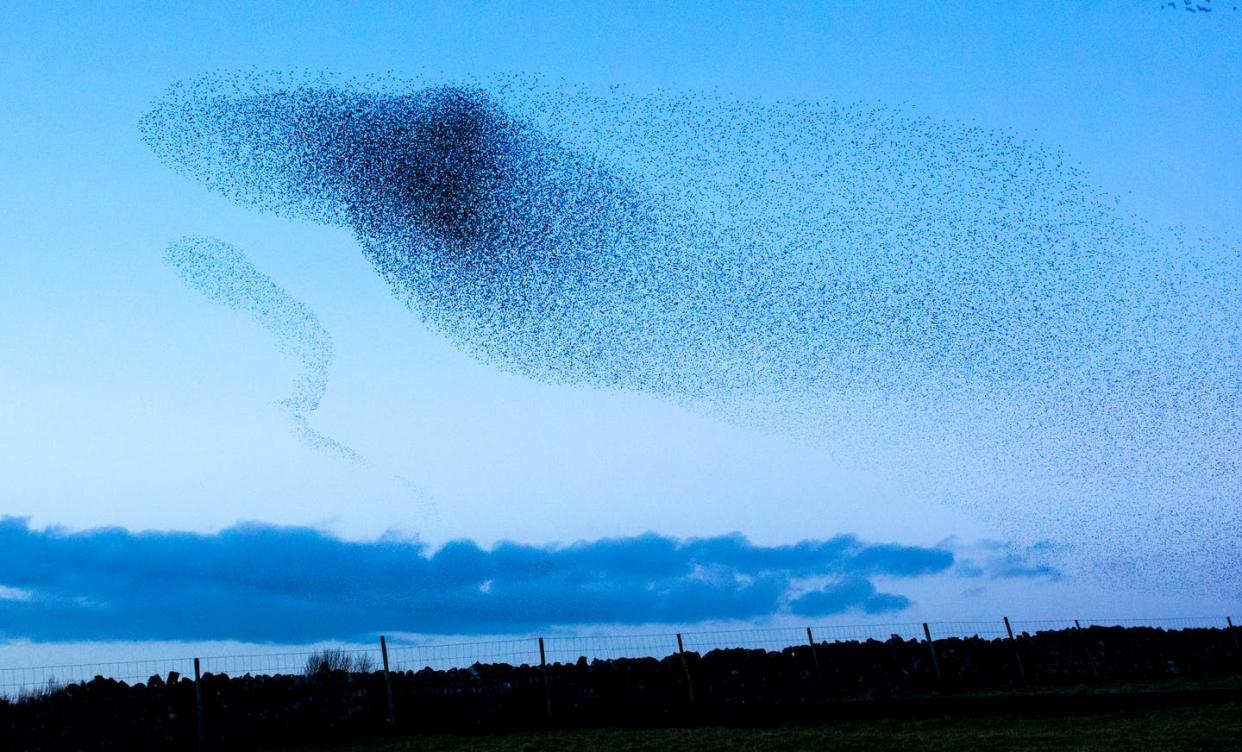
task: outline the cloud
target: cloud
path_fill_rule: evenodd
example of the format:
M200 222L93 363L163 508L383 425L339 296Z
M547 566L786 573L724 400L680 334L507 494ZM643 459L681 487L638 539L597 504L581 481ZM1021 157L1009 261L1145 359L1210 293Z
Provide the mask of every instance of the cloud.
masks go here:
M876 614L902 610L912 604L905 596L878 592L874 584L861 576L853 575L844 578L836 583L804 594L790 603L790 611L796 615L811 616L839 613L856 608L868 614Z
M22 601L31 599L31 593L27 591L0 585L0 601L7 600L13 600Z
M898 611L911 604L905 596L877 591L869 577L903 578L947 572L956 560L950 549L866 543L848 535L781 546L758 546L739 534L683 541L653 534L546 546L502 542L489 549L467 540L452 541L435 550L418 541L389 538L353 543L310 528L242 524L217 533L35 530L23 519L3 517L0 521L0 566L7 588L29 595L22 600L0 600L0 637L45 640L162 639L226 639L289 643L361 637L381 630L462 634L506 633L585 624L691 624L710 620L759 619L785 613L811 618L853 611L876 613ZM806 593L798 583L809 578L822 586Z
M1027 546L999 541L985 540L970 546L952 546L959 555L954 571L960 576L972 578L1016 578L1058 580L1063 576L1062 571L1052 563L1063 554L1062 548L1049 541L1040 541Z

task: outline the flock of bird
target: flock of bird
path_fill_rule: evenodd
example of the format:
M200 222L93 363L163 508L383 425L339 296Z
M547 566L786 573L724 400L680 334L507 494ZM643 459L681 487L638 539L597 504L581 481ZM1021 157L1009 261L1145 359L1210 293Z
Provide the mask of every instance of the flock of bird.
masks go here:
M350 228L378 273L428 326L486 363L542 381L645 392L747 424L779 428L817 442L839 459L905 478L911 493L966 506L1022 535L1060 538L1087 548L1096 570L1192 577L1204 567L1227 568L1239 532L1242 293L1236 247L1153 230L1126 214L1059 153L1006 133L918 116L908 108L819 102L744 102L706 94L593 94L516 76L454 84L273 75L212 76L176 85L140 124L147 142L165 163L239 203L291 218ZM1179 555L1179 568L1141 557L1153 536Z
M1188 12L1195 13L1210 13L1214 11L1212 0L1182 0L1180 6L1175 0L1171 0L1159 6L1162 8L1176 9L1181 8ZM1235 6L1231 6L1231 10L1236 12L1239 9Z
M1213 0L1182 0L1180 6L1175 0L1171 0L1161 5L1161 8L1177 9L1180 8L1191 13L1211 13L1220 6L1213 7ZM1238 12L1238 7L1235 5L1229 7L1232 12Z
M363 461L354 450L312 428L310 422L327 389L334 350L332 338L310 309L257 269L239 248L211 237L183 237L166 247L164 261L175 269L187 286L203 295L210 301L245 314L274 337L278 351L295 359L300 367L291 395L279 402L291 421L294 432L306 445L356 463Z

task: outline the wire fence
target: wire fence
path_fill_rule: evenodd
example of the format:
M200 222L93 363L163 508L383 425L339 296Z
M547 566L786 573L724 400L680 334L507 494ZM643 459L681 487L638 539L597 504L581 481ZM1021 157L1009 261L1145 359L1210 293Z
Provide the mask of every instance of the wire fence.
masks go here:
M775 652L810 644L880 641L891 639L937 641L952 638L1006 639L1010 636L1097 626L1154 628L1169 631L1193 629L1234 629L1232 617L1174 617L1149 619L1097 619L991 620L890 623L674 632L641 634L519 638L489 641L436 644L388 644L382 647L331 649L337 659L358 670L371 671L386 665L393 672L462 669L481 664L548 665L625 658L662 658L682 652L702 655L714 650L746 649ZM158 676L167 681L171 673L184 678L204 674L267 676L314 673L325 653L322 649L296 652L262 653L0 668L0 696L17 697L98 677L134 684Z

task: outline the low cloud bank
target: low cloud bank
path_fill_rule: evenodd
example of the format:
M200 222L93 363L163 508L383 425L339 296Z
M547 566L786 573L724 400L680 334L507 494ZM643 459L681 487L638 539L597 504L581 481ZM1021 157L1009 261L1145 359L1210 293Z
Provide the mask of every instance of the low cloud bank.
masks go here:
M454 541L434 550L419 541L388 538L354 543L311 528L243 524L211 534L100 529L77 532L32 529L25 519L1 518L0 523L0 588L21 597L0 598L0 637L49 641L126 639L233 640L292 643L369 636L380 630L449 634L493 634L587 624L692 624L711 620L758 619L786 613L814 618L853 611L873 614L898 611L911 604L904 595L879 591L872 578L897 579L945 573L956 565L950 549L867 543L847 535L780 546L758 546L739 534L685 541L653 534L547 546L502 542L487 550L468 540Z
M942 544L955 552L958 560L955 570L959 576L971 578L985 577L990 578L1045 580L1054 581L1061 579L1062 571L1049 562L1060 557L1062 548L1051 541L1045 540L1025 545L1001 541L983 540L970 545L958 543L954 538Z

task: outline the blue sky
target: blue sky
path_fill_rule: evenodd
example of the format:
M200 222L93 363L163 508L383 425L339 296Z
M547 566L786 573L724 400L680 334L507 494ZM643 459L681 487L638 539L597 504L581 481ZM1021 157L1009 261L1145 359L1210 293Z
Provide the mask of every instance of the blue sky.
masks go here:
M331 540L373 540L389 531L425 544L418 557L451 540L536 546L655 534L674 541L741 534L761 548L854 535L864 542L958 551L988 540L1054 543L1033 558L1071 573L1117 552L1071 546L933 490L917 465L898 470L882 455L846 463L803 435L742 425L644 394L539 383L477 362L425 328L374 273L348 232L256 213L230 203L162 165L139 138L137 123L170 84L214 71L327 71L348 76L383 74L451 80L508 73L535 74L595 92L617 85L637 94L707 90L747 100L808 99L908 107L927 117L1003 131L1059 151L1117 204L1155 229L1183 225L1191 235L1237 240L1242 193L1242 15L1161 12L1158 3L900 3L865 4L619 3L224 4L0 5L0 208L0 514L28 519L30 534L52 524L79 531L100 527L210 534L246 521L319 530ZM269 329L188 289L164 258L168 244L187 235L223 237L313 314L332 339L335 355L313 428L359 452L366 464L326 455L298 439L280 406L303 365L275 346ZM1074 577L986 578L983 587L948 565L896 586L880 578L875 587L913 601L906 613L929 616L1014 610L1060 615L1062 607L1105 604L1120 615L1230 608L1239 591L1171 592L1135 580L1112 587ZM119 639L124 633L56 635L44 627L51 612L25 611L26 637ZM1143 554L1176 555L1187 544L1156 538ZM89 559L63 564L106 570L112 565ZM0 604L27 610L31 601L13 596ZM264 639L260 633L185 636ZM115 532L112 545L146 550ZM0 585L24 592L38 582L5 582ZM272 641L325 636L271 634ZM762 608L724 616L756 619Z

